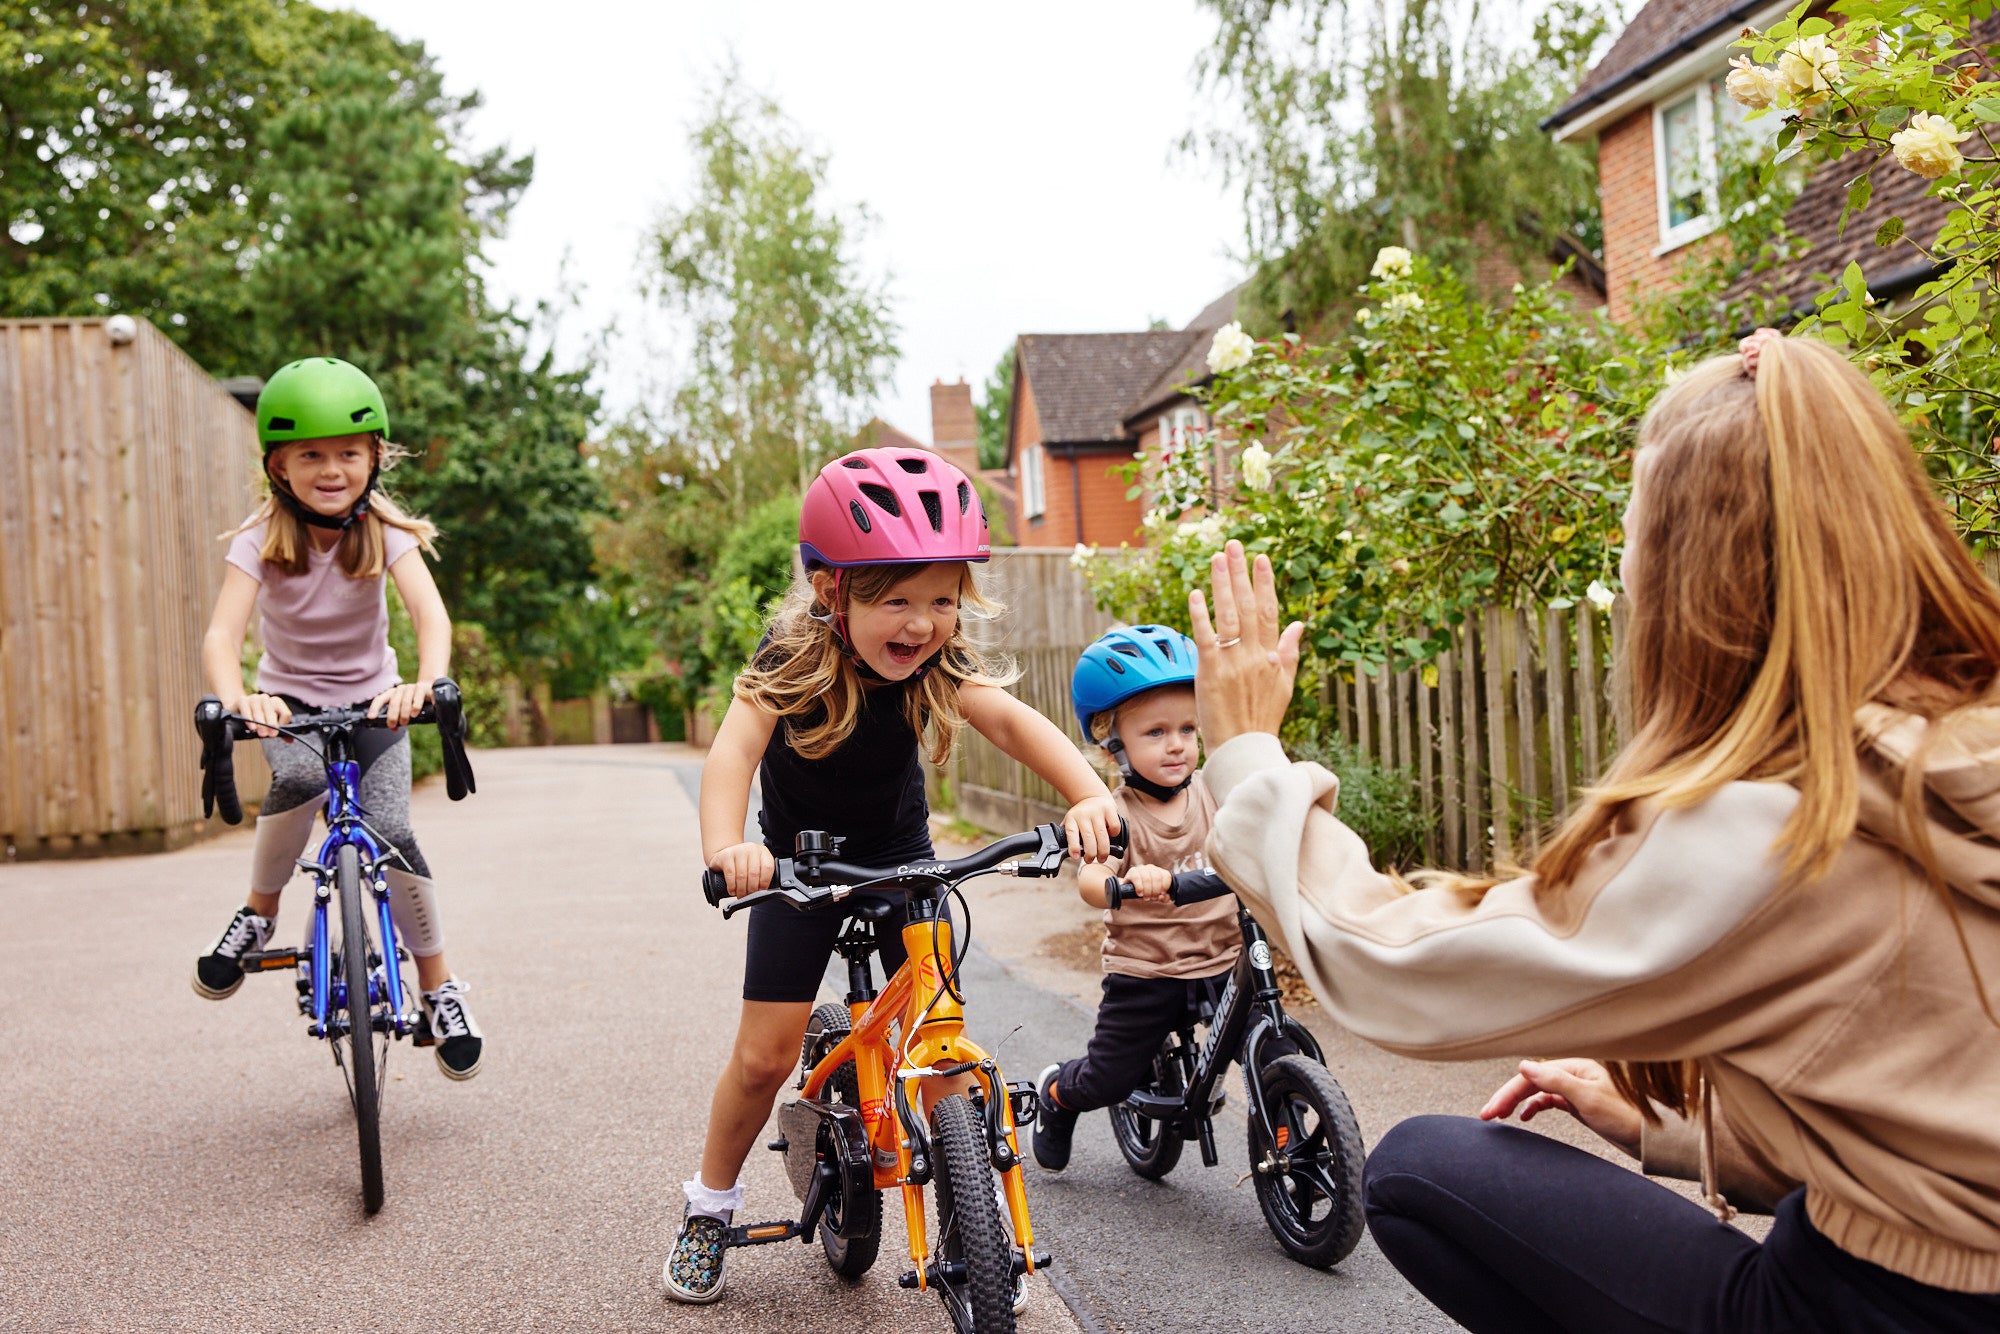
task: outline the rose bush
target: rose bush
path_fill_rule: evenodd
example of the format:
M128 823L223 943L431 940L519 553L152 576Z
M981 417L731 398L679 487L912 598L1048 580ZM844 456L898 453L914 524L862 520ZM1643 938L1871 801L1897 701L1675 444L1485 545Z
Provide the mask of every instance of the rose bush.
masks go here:
M1450 628L1484 605L1568 605L1616 579L1633 421L1660 382L1620 331L1601 316L1572 310L1551 282L1524 288L1505 306L1482 303L1451 273L1393 248L1376 261L1380 278L1362 293L1375 304L1342 339L1311 345L1292 335L1259 344L1201 392L1213 426L1136 464L1133 480L1154 505L1144 520L1153 560L1084 561L1100 605L1124 618L1186 625L1186 591L1206 576L1208 557L1231 536L1275 557L1286 615L1306 621L1318 663L1420 663L1448 646Z

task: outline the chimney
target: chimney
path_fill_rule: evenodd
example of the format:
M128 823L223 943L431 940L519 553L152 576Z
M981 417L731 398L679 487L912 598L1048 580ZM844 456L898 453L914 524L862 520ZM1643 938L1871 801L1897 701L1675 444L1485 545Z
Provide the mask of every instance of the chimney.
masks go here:
M954 385L937 380L930 389L932 423L933 449L969 475L978 473L978 435L971 388L962 377Z

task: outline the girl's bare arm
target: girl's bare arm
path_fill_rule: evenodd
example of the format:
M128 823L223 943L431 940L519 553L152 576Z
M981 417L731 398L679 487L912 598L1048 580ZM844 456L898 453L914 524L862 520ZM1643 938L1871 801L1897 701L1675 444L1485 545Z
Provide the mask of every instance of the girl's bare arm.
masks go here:
M202 663L207 683L226 709L263 724L277 724L290 720L290 710L283 700L246 689L240 660L244 639L260 586L256 578L235 565L225 565L224 581L202 641ZM260 726L257 734L272 737L275 732Z
M370 706L371 715L380 707L392 729L404 725L431 696L434 682L449 673L451 649L451 621L421 551L413 549L399 558L388 571L412 620L418 643L418 661L412 682L399 683L375 697Z
M1057 789L1072 806L1064 822L1070 836L1070 853L1091 862L1108 857L1110 839L1120 822L1107 787L1063 731L1035 710L998 687L967 684L960 689L960 703L971 726L1011 758L1023 764Z
M703 765L699 810L704 862L724 873L732 895L741 896L767 887L776 865L767 848L744 840L751 784L778 721L777 717L739 699L731 703Z

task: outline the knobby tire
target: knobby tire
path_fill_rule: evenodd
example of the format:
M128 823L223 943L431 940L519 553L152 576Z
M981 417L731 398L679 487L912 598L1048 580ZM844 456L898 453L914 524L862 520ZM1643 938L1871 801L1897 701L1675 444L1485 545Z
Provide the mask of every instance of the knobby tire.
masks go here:
M1363 1231L1362 1174L1365 1151L1359 1126L1345 1094L1327 1068L1303 1055L1291 1054L1264 1063L1261 1073L1263 1095L1273 1121L1267 1130L1252 1108L1247 1144L1258 1201L1270 1230L1293 1260L1315 1268L1331 1268L1352 1252ZM1290 1166L1280 1174L1256 1170L1274 1148L1272 1141L1282 1130Z
M381 1208L385 1197L380 1144L380 1099L373 1026L369 1001L368 916L361 884L358 849L346 844L337 851L336 882L341 918L340 954L346 990L346 1035L335 1039L335 1056L345 1064L351 1101L356 1118L364 1207L371 1216Z
M965 1275L955 1283L939 1282L937 1286L958 1334L1015 1334L1016 1322L1013 1310L1013 1247L999 1213L986 1138L980 1118L965 1095L953 1095L938 1102L932 1112L933 1155L935 1160L934 1195L936 1203L935 1258L941 1271L946 1262L964 1262Z
M878 1257L882 1223L881 1191L868 1191L864 1197L850 1200L838 1191L828 1201L819 1223L819 1239L829 1267L844 1279L858 1279L872 1267ZM851 1032L851 1019L845 1006L829 1003L817 1007L808 1024L802 1051L802 1068L809 1073L821 1058ZM838 1067L823 1087L822 1099L859 1109L861 1105L855 1064L851 1060ZM835 1228L849 1235L837 1237Z

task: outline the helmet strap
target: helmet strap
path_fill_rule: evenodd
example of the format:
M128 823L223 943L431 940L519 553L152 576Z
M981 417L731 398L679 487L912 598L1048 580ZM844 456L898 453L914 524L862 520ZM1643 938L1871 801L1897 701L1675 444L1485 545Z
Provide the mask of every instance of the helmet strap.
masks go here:
M378 434L376 448L377 463L372 468L362 493L344 517L333 517L320 514L304 504L292 492L288 483L272 478L273 492L290 512L306 524L318 528L343 532L370 512L370 498L377 489L380 473L380 438ZM268 477L268 455L266 456L266 469Z
M1187 788L1192 783L1193 771L1177 785L1169 786L1152 781L1137 773L1132 767L1122 742L1114 732L1102 745L1116 760L1124 783L1157 801L1166 802Z

